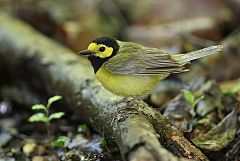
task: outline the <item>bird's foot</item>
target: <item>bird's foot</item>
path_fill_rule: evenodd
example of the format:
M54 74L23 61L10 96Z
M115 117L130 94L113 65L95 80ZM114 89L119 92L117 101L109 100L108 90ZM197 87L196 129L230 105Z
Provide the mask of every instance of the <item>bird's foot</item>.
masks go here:
M128 97L124 98L121 100L116 102L117 109L120 110L135 109L137 109L137 107L132 105L134 104L134 102L140 99L138 96L136 97Z

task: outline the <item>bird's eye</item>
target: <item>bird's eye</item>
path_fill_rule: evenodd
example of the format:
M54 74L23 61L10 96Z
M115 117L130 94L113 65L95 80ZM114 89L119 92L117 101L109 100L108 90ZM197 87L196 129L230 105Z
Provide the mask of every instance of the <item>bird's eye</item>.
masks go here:
M100 52L104 52L105 51L105 47L100 47L99 50Z

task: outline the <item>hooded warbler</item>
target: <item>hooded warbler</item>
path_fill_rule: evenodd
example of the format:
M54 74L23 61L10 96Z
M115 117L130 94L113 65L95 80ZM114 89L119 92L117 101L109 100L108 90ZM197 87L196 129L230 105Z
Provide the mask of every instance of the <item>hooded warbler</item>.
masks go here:
M203 57L216 53L222 50L223 46L221 45L213 46L202 49L184 54L169 55L166 51L151 47L146 47L142 45L136 43L119 41L109 37L102 37L94 40L90 43L87 49L79 52L79 54L87 56L90 61L92 65L97 78L106 89L117 95L125 97L132 97L141 96L146 94L150 94L151 92L156 86L159 81L167 77L173 73L179 73L184 72L189 70L184 66L191 61Z

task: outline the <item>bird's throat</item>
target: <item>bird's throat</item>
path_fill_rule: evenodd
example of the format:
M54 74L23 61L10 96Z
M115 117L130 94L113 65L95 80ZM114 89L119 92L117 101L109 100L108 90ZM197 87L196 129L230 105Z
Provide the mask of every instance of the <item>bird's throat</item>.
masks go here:
M110 58L102 58L94 56L89 56L88 58L92 65L94 70L94 72L95 74L104 63L105 62Z

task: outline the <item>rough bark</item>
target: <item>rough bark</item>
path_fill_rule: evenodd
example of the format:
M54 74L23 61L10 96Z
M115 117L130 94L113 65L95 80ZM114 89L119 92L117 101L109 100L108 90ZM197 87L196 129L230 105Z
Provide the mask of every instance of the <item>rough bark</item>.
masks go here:
M126 106L127 102L117 103L121 99L102 88L100 84L96 81L91 68L87 60L75 54L71 51L63 47L57 43L45 37L26 24L3 13L0 13L0 65L1 71L5 68L10 71L6 73L15 78L20 78L25 81L27 81L29 86L42 94L55 95L57 94L62 95L69 108L80 114L78 115L97 131L102 133L110 139L117 143L124 160L159 160L163 161L168 160L185 160L176 157L162 146L163 145L175 154L179 156L196 160L209 160L196 148L176 129L171 126L160 113L149 106L141 100L137 100L129 104L127 109L121 109Z

